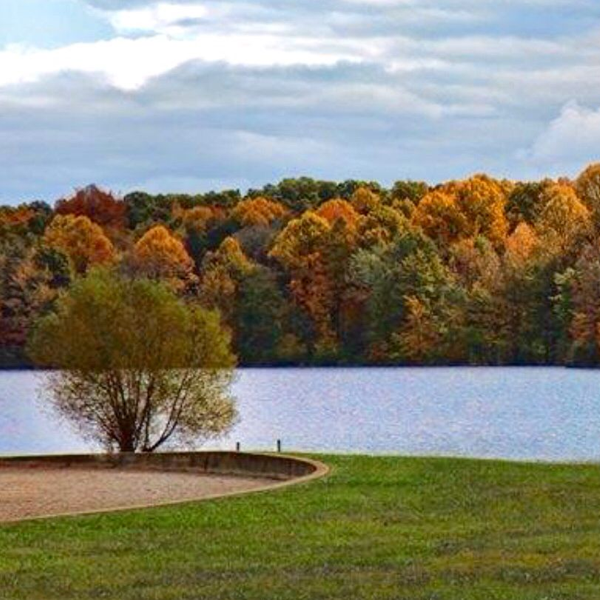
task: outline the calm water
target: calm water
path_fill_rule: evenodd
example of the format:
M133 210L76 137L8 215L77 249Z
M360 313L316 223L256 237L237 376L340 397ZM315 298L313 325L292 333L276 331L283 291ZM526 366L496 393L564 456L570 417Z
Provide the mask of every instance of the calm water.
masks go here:
M574 370L555 368L496 368L376 369L250 369L240 371L235 387L241 421L228 438L209 447L231 448L240 440L243 449L273 449L277 438L281 438L285 449L424 455L450 455L555 460L600 460L600 371ZM83 451L92 449L76 436L67 425L58 421L43 409L35 391L43 382L43 375L29 372L0 372L0 454Z

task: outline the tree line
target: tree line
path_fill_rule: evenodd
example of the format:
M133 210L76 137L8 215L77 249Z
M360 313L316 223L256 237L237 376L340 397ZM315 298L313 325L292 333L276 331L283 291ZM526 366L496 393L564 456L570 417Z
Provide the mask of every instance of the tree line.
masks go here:
M600 358L600 163L587 167L577 178L522 182L499 180L483 174L435 185L399 180L390 188L364 181L328 182L309 178L287 179L244 194L231 190L194 195L134 192L121 197L94 185L84 188L50 206L40 201L0 207L0 362L5 366L27 365L25 345L36 319L51 312L60 295L100 265L126 278L160 280L189 305L217 311L231 336L234 351L243 365L349 364L402 365L472 364L477 365L541 364L597 365Z

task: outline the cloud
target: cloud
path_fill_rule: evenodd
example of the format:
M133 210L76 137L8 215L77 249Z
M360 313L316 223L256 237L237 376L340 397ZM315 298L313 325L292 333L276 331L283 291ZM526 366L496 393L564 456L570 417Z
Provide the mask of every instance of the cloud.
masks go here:
M517 177L564 169L588 160L597 142L594 107L600 106L600 20L600 4L583 0L354 0L225 0L211 3L194 0L88 0L89 11L113 33L98 40L67 43L51 49L22 44L0 49L0 161L3 166L0 199L14 201L28 197L53 198L91 180L124 191L140 186L152 190L197 191L219 186L252 187L285 176L304 174L320 177L380 179L385 184L403 176L437 181L486 170L501 176ZM573 135L578 126L586 126L587 135Z
M537 167L555 172L566 169L571 174L577 172L583 164L600 161L600 108L594 109L582 106L575 101L571 101L564 106L559 114L537 138L531 147L518 153L521 158Z
M194 40L174 40L164 35L130 39L121 37L99 42L76 44L53 50L40 50L14 46L0 53L0 87L8 85L37 81L46 76L70 71L90 74L95 73L121 89L132 90L139 88L152 78L167 72L191 60L228 63L233 65L266 66L299 64L308 65L329 65L337 62L360 60L356 52L356 45L345 41L330 44L327 48L320 47L307 38L295 38L289 41L273 35L240 35L223 36L216 34L208 34Z
M121 89L135 90L153 78L194 60L247 66L332 65L343 62L373 63L392 72L421 72L453 75L455 80L469 80L469 69L478 71L476 77L487 80L492 74L491 67L510 67L509 71L496 70L497 81L513 74L520 79L525 71L537 77L543 69L560 67L566 73L574 66L597 64L600 60L598 30L573 37L558 36L553 39L515 36L494 28L488 13L492 8L484 1L474 11L454 10L453 6L471 6L473 0L450 0L450 9L438 0L409 0L369 3L356 0L325 0L316 8L309 8L306 2L295 0L258 0L252 3L240 0L224 0L218 3L181 2L171 1L114 4L103 1L93 3L95 10L116 29L112 39L72 44L50 50L13 44L0 52L0 86L31 82L62 72L94 73Z
M122 192L141 187L154 191L198 191L216 187L252 187L286 176L305 174L326 178L360 177L388 182L407 176L429 178L434 164L439 177L465 173L482 145L455 144L451 150L449 142L468 130L462 124L444 120L445 105L427 102L403 88L400 79L390 88L390 76L380 67L364 65L250 67L191 62L154 79L134 92L120 90L90 74L57 74L43 81L0 89L0 162L4 165L0 199L13 201L36 197L54 199L75 186L96 181ZM501 147L503 124L489 124L495 148Z

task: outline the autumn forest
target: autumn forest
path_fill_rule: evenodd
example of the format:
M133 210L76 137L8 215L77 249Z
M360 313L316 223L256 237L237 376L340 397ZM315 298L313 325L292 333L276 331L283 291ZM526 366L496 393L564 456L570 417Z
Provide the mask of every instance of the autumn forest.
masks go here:
M389 190L373 182L349 181L338 183L307 178L287 179L243 195L234 190L194 195L131 193L121 197L94 185L84 188L50 206L39 201L0 208L0 364L7 367L28 365L25 346L34 321L51 310L56 299L76 279L97 268L112 269L124 277L159 279L190 303L218 310L232 337L234 349L241 365L538 364L596 365L600 359L600 165L591 165L574 180L565 178L535 182L516 182L480 175L432 186L422 182L398 181Z

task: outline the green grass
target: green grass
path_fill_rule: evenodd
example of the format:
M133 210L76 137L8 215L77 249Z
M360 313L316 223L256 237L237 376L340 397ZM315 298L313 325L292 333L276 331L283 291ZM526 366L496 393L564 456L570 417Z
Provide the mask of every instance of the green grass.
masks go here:
M460 600L479 599L552 600L600 598L600 468L592 465L549 465L444 459L321 456L334 470L326 479L277 491L200 503L101 515L39 521L0 527L0 598L33 600L136 599L152 600L247 599L329 599Z

